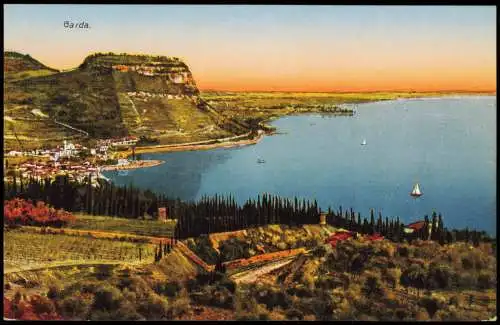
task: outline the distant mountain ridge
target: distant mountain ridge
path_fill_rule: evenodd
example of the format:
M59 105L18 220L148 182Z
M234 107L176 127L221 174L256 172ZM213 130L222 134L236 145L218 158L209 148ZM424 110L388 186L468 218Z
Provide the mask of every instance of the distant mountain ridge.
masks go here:
M33 58L28 54L25 55L17 52L11 51L5 51L4 54L4 73L13 73L30 70L39 70L44 69L56 72L58 72L58 70L46 66L37 60Z

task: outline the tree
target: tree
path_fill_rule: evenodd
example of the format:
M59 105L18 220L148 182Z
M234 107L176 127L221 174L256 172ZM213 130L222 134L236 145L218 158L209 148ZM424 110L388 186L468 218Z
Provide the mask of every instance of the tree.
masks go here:
M431 240L436 241L439 239L438 234L438 224L437 215L435 211L433 211L432 216L432 221L431 236Z
M429 239L429 235L428 230L430 225L429 220L429 219L428 215L425 215L424 220L424 224L423 231L419 233L419 238L423 240L427 240Z
M452 244L454 242L453 239L452 233L448 230L446 232L446 240L447 244Z
M363 291L366 296L370 298L371 297L381 297L383 294L383 290L382 285L380 280L377 276L373 275L369 275L366 280L363 287Z
M376 228L376 232L378 233L382 233L382 225L383 227L382 215L380 211L379 212L377 222Z
M467 244L470 240L470 236L469 229L470 228L466 227L464 235L464 240Z
M438 218L438 233L440 237L444 232L444 224L443 219L441 213L439 213Z
M372 208L370 211L370 233L368 234L372 235L376 232L375 228L374 211Z

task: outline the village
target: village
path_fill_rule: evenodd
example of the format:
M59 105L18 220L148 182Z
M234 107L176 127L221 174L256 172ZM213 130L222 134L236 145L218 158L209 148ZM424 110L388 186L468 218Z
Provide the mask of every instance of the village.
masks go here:
M147 101L148 98L164 98L172 100L173 99L183 99L191 97L183 94L173 95L174 94L161 93L153 93L141 91L137 91L139 92L127 92L127 95L132 98L137 99L144 100L142 101Z
M6 154L6 158L21 158L19 164L9 165L8 159L4 159L4 167L7 172L4 177L4 181L13 181L15 176L19 180L23 178L45 179L48 178L53 179L59 175L67 175L71 181L84 181L90 174L94 187L98 184L97 179L101 179L108 180L101 173L103 166L112 165L116 167L128 166L131 162L127 159L116 159L118 150L126 148L134 147L139 140L137 137L131 136L124 137L98 140L95 145L91 148L64 140L61 147L59 144L56 148L46 149L39 149L28 151L11 151Z

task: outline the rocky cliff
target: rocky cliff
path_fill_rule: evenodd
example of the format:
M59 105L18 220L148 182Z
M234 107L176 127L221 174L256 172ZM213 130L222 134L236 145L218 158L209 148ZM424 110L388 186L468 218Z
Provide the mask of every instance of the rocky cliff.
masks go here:
M89 133L89 138L104 138L129 134L157 139L160 144L189 142L224 137L244 132L244 130L227 129L223 118L210 110L200 102L198 89L189 67L180 59L171 57L161 56L97 53L87 57L80 66L70 71L60 72L43 66L44 73L36 70L42 68L31 61L31 57L18 54L15 60L5 61L4 71L9 71L8 76L16 76L4 80L5 95L4 100L5 113L3 118L10 124L6 128L6 133L12 141L3 143L15 148L20 139L25 139L25 145L39 146L66 138L71 130L54 127L54 121L62 122ZM33 110L43 113L47 118L32 115ZM23 73L18 73L19 69L12 66L14 61L16 67L23 66ZM30 127L41 123L45 127ZM13 141L15 133L17 133L17 140ZM45 130L41 134L38 130Z

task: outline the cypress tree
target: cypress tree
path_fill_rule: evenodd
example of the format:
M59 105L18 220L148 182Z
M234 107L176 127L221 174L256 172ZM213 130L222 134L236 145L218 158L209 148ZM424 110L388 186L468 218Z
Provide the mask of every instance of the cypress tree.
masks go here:
M13 180L13 195L11 196L15 197L17 194L18 193L17 188L17 182L16 173L14 173Z
M91 173L89 173L87 187L87 214L92 214L92 188L91 184L92 178Z
M438 228L437 226L438 236L440 237L445 235L444 226L444 224L443 219L441 213L439 213L438 218Z
M366 218L363 219L362 232L364 234L368 234L370 231L370 226Z
M382 225L383 221L382 216L380 210L379 212L377 221L376 230L377 233L381 233L382 231Z
M429 219L428 215L425 215L424 218L424 225L423 230L424 231L420 232L420 236L419 238L423 240L427 240L429 239L428 232L429 223Z
M431 240L436 241L439 239L438 236L438 227L437 216L435 211L433 211L432 216L432 221L431 236Z
M23 194L24 190L24 184L23 175L21 171L20 176L20 193Z
M372 235L376 232L375 225L374 215L374 211L372 208L370 211L370 227L369 234Z

